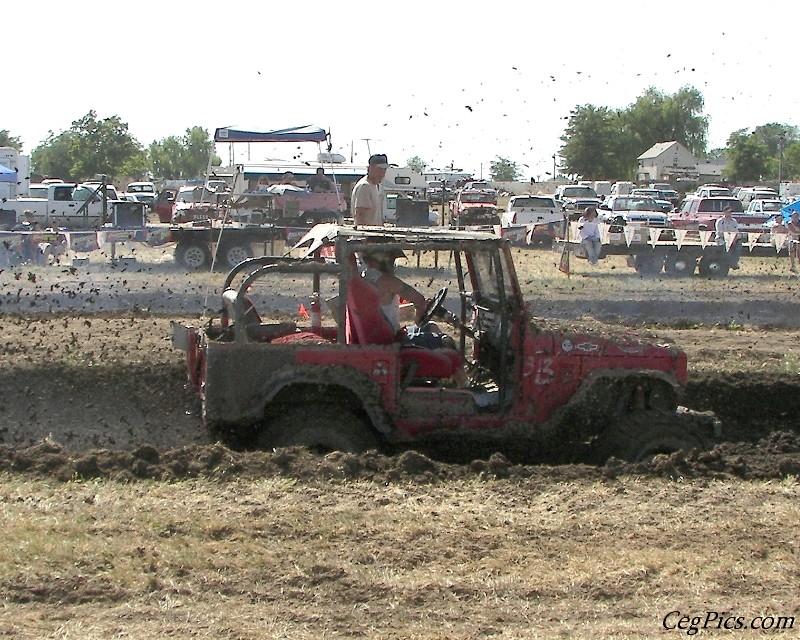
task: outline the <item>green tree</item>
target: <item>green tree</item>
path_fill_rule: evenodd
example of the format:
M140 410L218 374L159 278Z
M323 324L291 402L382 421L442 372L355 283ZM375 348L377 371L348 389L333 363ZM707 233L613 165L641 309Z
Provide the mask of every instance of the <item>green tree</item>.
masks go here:
M183 136L170 136L159 141L155 141L150 144L148 151L150 162L154 176L165 179L184 179L197 178L204 175L207 167L208 159L214 147L214 143L208 131L201 127L196 126L188 128ZM212 158L212 165L217 166L222 162L215 154Z
M559 152L562 158L562 172L596 179L627 177L629 172L620 161L619 145L623 140L619 113L604 107L596 107L592 105L576 106L571 112L568 125L561 139L564 144Z
M57 135L51 131L44 143L35 149L32 154L33 171L46 175L58 176L78 181L89 179L98 174L107 174L110 179L126 175L129 170L134 169L140 170L146 166L146 158L140 144L129 134L127 125L117 115L98 121L95 111L90 111L83 117L73 122L70 129Z
M708 118L701 115L704 107L703 95L695 88L685 87L673 95L666 95L651 86L631 105L624 112L628 133L640 154L658 142L677 141L697 156L701 157L705 155L707 140Z
M423 173L423 172L427 165L419 156L415 155L406 161L406 166L410 168L419 173Z
M564 144L560 152L564 162L565 173L580 175L589 178L614 178L629 179L635 177L638 156L658 142L676 140L700 157L705 153L708 119L701 115L704 105L702 95L695 88L685 87L673 95L666 95L651 87L626 109L617 111L592 105L578 106L571 112L567 128L561 139Z
M753 182L761 180L772 173L774 160L771 156L766 143L756 133L748 133L744 129L733 132L728 140L728 162L726 166L726 174L729 179L738 182Z
M784 149L783 158L781 166L781 180L796 181L800 180L800 141L796 141L787 144Z
M495 160L491 161L490 166L490 178L494 181L515 181L519 179L520 171L518 164L508 159L497 156Z
M8 130L0 130L0 147L10 147L20 151L22 150L22 142L18 137L12 136Z
M753 134L767 146L768 152L771 156L778 157L781 146L785 149L787 145L800 140L800 135L796 126L777 123L769 123L755 128Z

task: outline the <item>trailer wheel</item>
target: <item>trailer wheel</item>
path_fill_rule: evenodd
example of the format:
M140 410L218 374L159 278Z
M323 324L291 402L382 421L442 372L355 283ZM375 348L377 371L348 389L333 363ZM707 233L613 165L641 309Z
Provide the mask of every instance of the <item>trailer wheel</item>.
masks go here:
M190 270L197 270L209 266L211 262L211 254L210 250L206 245L193 243L179 242L175 249L175 263Z
M669 275L677 277L687 277L692 275L696 269L697 263L696 258L679 252L668 254L665 259L665 270Z
M249 243L232 243L230 244L224 244L219 247L217 254L217 260L223 263L224 266L230 269L236 266L245 260L253 256L252 247Z
M730 267L727 257L723 254L712 254L710 255L705 255L700 259L698 267L699 273L702 277L724 277L728 274Z
M339 406L323 404L291 406L268 419L258 439L259 448L289 447L293 446L304 447L320 452L340 451L350 453L359 453L378 448L378 441L366 424L352 412Z
M649 253L637 254L634 257L634 267L637 273L644 275L655 275L661 272L664 265L664 257L661 255Z

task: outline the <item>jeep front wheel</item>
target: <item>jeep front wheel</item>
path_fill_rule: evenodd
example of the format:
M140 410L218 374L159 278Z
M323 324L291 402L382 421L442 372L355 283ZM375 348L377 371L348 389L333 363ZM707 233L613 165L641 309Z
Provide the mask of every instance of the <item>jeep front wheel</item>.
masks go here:
M623 416L602 435L599 442L599 452L604 460L612 456L631 462L644 462L659 454L669 454L681 450L687 453L693 449L706 449L710 443L710 427L702 421L687 413L662 411L636 411Z
M328 405L313 405L309 406L293 406L278 412L267 420L258 439L259 448L266 449L297 446L304 447L320 452L340 451L350 453L359 453L378 448L378 441L363 420L350 411L339 407L332 407Z

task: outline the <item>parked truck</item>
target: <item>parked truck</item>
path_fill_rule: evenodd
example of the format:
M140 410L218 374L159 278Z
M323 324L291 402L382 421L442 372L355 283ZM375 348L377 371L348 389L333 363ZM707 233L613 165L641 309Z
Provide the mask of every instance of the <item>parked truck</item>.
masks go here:
M47 185L47 197L22 197L14 199L6 199L0 202L0 216L5 222L29 220L41 228L62 228L74 230L100 229L105 226L125 228L143 228L146 223L144 208L138 203L107 200L102 184L98 184L95 188L68 183L52 183Z
M618 338L547 327L532 320L518 284L510 242L493 234L441 229L433 231L401 229L363 230L333 225L317 225L294 247L304 253L293 258L266 256L245 261L230 271L221 286L220 312L203 325L173 323L173 345L185 352L188 380L200 399L202 417L212 437L238 447L308 446L319 450L364 451L375 448L386 451L438 442L453 451L471 441L490 443L516 457L551 460L603 460L609 456L642 461L660 453L707 447L720 432L719 422L680 407L681 390L687 379L687 355L676 347L658 346L630 336ZM407 346L382 318L375 289L360 274L355 256L378 249L396 256L417 254L430 269L418 285L431 300L420 322L434 318L451 333L457 348L433 350ZM274 307L275 295L292 296L287 305L308 310L299 321L269 320L260 316ZM469 389L451 382L457 368L465 367L472 382ZM449 256L447 268L436 267L439 253Z

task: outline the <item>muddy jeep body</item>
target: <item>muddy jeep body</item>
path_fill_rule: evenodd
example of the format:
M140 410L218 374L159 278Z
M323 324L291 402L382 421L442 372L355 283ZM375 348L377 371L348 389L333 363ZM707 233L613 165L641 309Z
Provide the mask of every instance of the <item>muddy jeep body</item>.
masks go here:
M365 231L331 225L318 225L304 238L305 256L296 258L263 257L247 260L229 273L224 286L222 311L204 327L174 324L173 344L186 351L189 382L201 398L203 419L213 435L236 445L268 447L298 445L354 451L433 441L457 444L465 437L508 443L520 454L554 460L573 459L577 451L601 458L611 455L635 459L658 452L703 445L714 427L680 419L676 412L681 386L687 380L686 355L680 350L633 340L542 329L532 320L518 286L509 241L489 234L444 230L389 229ZM349 328L354 315L352 289L361 279L354 262L357 251L379 244L404 252L420 265L397 273L404 280L415 277L433 288L422 291L427 297L443 283L451 287L437 322L452 335L473 381L471 389L457 388L448 378L422 374L408 349L399 343L365 344ZM309 279L309 294L298 305L307 322L264 322L256 315L258 282L268 277L284 282ZM324 297L336 295L324 305Z

